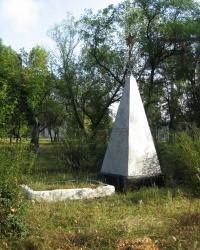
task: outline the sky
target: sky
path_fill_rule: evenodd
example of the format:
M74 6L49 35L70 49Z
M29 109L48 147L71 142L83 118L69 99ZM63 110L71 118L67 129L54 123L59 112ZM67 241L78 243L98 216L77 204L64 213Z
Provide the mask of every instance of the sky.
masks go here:
M16 52L20 52L20 48L24 48L28 53L34 46L39 45L48 48L52 46L52 42L50 38L47 37L47 33L48 29L56 23L60 23L67 15L68 11L69 12L74 15L77 20L84 13L86 9L91 9L95 14L99 10L105 8L110 4L118 4L122 0L0 0L0 37L2 40L4 45L12 47Z

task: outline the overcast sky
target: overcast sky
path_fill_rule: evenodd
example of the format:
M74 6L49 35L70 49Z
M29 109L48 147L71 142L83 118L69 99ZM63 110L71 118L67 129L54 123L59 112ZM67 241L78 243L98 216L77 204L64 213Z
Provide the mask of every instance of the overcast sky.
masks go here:
M0 0L0 37L3 41L3 45L10 46L18 53L23 46L28 53L35 45L51 46L51 41L46 35L47 31L50 27L56 23L60 23L66 16L67 11L71 13L78 19L82 13L83 15L85 9L91 9L95 13L100 9L106 8L109 4L118 4L122 0Z

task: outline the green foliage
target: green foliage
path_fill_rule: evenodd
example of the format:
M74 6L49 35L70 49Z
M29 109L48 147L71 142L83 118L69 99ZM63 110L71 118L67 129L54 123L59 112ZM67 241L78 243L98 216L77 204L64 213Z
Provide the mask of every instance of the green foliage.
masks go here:
M5 46L0 42L0 130L6 122L7 133L21 135L22 127L33 127L32 132L36 131L35 121L41 125L40 130L45 127L57 129L65 118L68 125L87 131L86 120L87 120L93 132L99 130L110 110L111 105L119 101L126 78L132 71L137 80L150 124L152 130L165 120L170 120L170 129L176 129L176 124L184 120L195 122L200 126L199 113L199 41L200 30L199 25L199 5L192 0L173 1L159 0L138 0L132 1L126 0L116 6L111 5L95 14L88 10L77 23L71 14L67 15L66 19L52 27L47 34L55 43L55 50L50 53L40 46L36 46L28 53L22 49L20 56L10 48ZM130 48L127 47L126 39L130 32L133 39ZM38 143L38 133L32 133L32 142Z
M162 142L158 143L158 153L163 171L165 173L174 180L183 182L185 185L194 189L198 192L200 191L200 129L193 127L190 131L173 133L171 135L171 142Z
M29 54L28 66L33 69L36 70L38 70L49 73L48 72L47 68L48 62L48 55L45 49L39 46L33 47Z
M4 45L3 44L1 40L0 41L0 122L1 124L8 121L13 115L16 112L15 109L19 102L19 96L20 88L19 84L20 74L20 63L19 58L16 52L14 52L11 48Z
M102 163L106 148L107 144L106 140L105 135L101 138L96 138L96 135L93 136L89 133L86 134L84 131L78 131L77 133L69 134L62 142L57 145L57 150L58 162L63 166L64 166L67 171L93 171L91 172L97 171L100 167Z
M28 166L31 166L33 162L33 158L28 152L26 147L22 147L22 145L18 144L11 147L6 146L0 148L0 163L1 161L0 170L0 177L1 175L0 182L0 236L9 236L14 235L18 236L23 235L27 233L27 227L23 224L23 220L22 216L24 211L25 211L24 196L20 186L22 179L23 172L28 170Z

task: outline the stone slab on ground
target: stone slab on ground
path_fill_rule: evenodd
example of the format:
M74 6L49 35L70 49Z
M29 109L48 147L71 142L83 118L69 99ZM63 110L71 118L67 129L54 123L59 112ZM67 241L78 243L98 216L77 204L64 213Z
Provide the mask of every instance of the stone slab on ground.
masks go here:
M94 188L84 188L64 189L47 190L43 191L35 191L31 189L27 186L25 185L21 185L21 187L25 190L25 194L26 198L40 202L44 201L49 202L54 202L70 200L74 200L89 199L107 196L113 195L115 192L115 187L111 185L103 184L105 185L92 189Z

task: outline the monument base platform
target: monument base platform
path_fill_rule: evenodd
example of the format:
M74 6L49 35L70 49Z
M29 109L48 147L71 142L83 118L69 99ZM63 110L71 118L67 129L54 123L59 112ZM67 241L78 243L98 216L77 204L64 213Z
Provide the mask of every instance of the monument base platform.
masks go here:
M115 186L116 191L124 192L125 191L134 190L134 189L142 187L142 186L149 187L154 185L160 187L164 187L166 182L166 177L165 175L161 173L149 176L137 175L139 176L124 176L107 173L100 172L98 175L98 178L103 182L107 184Z

